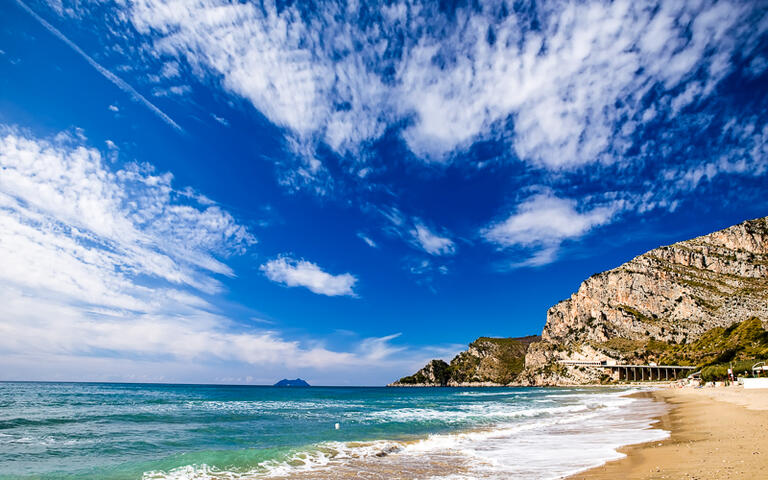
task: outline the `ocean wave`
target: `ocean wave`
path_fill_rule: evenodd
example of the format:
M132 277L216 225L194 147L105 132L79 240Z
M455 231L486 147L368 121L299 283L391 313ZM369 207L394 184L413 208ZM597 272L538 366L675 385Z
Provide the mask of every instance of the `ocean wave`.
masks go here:
M457 393L454 395L461 397L480 397L513 396L525 396L528 394L526 392L514 391L491 391L487 392L483 391L462 391Z
M631 403L631 399L607 397L598 400L593 397L580 403L564 404L548 399L540 399L548 402L546 406L536 401L536 408L529 405L535 403L530 401L525 404L497 402L479 402L453 406L452 410L414 407L382 410L360 414L346 413L348 419L360 422L368 421L405 423L412 422L432 422L445 424L476 423L481 424L498 423L523 418L532 418L575 413L598 409L619 407Z
M323 411L353 408L363 408L367 405L357 402L333 401L313 401L263 400L245 400L241 401L188 401L183 404L183 408L188 410L217 411L222 411L230 413L254 413L278 411Z
M23 435L19 436L3 434L0 434L0 444L13 445L32 445L48 447L49 446L69 446L87 444L91 444L95 442L91 439L56 438L51 436L31 436Z
M403 472L416 461L419 466L420 478L486 479L519 478L544 480L557 478L596 466L622 456L616 449L624 445L659 440L669 435L665 431L651 428L654 416L661 414L664 406L647 399L628 398L621 392L585 394L574 403L551 407L523 408L513 403L479 403L463 405L453 411L425 408L405 408L367 413L368 417L381 421L415 422L440 418L442 422L462 421L484 417L494 425L475 424L475 429L470 431L434 434L416 441L325 442L291 453L284 458L265 461L252 468L241 470L220 470L207 465L191 465L167 471L152 471L144 474L144 480L187 480L210 479L235 480L270 478L336 478L330 473L340 471L354 461L354 470L363 476L367 468L379 471L384 464L394 472ZM441 455L457 460L458 464L470 469L471 473L442 471L429 474L426 459Z
M143 474L142 480L200 480L204 479L229 480L246 480L287 477L294 477L298 475L336 466L346 461L370 458L378 458L397 453L403 450L403 444L395 441L382 440L371 442L324 442L306 449L293 452L278 460L269 460L261 462L254 468L240 470L219 468L205 464L184 466L165 471L150 471Z

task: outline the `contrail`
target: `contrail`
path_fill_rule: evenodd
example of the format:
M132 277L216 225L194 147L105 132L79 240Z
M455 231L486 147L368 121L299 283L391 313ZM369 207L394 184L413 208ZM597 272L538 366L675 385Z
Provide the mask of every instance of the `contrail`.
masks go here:
M125 81L118 77L98 63L57 29L36 13L21 0L16 0L17 4L39 22L46 29L65 43L89 63L95 69L120 89L129 94L133 100L142 104L155 114L166 123L181 133L186 133L176 122Z

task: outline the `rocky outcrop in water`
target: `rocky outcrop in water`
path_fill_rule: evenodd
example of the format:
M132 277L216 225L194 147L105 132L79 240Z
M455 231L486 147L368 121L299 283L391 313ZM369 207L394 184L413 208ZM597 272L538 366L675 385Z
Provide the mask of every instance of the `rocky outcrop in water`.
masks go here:
M564 366L557 360L583 360L652 361L656 351L651 342L667 345L690 344L712 328L723 327L755 317L765 324L768 317L768 218L761 218L744 222L717 232L649 251L612 270L597 274L584 281L576 293L549 309L541 341L532 345L526 353L525 370L521 373L519 382L530 385L595 383L601 380L599 370ZM636 348L642 344L649 348Z

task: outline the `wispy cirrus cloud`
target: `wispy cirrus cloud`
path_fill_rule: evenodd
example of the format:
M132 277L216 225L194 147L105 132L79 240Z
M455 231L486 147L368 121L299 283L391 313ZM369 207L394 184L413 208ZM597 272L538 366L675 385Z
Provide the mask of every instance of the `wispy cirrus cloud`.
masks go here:
M390 206L386 207L380 207L375 210L386 222L382 230L389 235L401 239L411 246L423 252L433 256L447 256L454 255L458 249L446 229L430 227L420 218L408 216L397 207Z
M410 233L413 239L413 242L427 253L431 255L453 255L456 251L456 245L451 239L446 236L442 236L431 230L421 222L417 221Z
M216 294L224 288L216 276L233 276L233 271L220 259L243 252L256 242L254 237L230 215L214 205L189 204L189 190L179 193L173 188L171 174L158 174L146 165L128 164L116 171L108 168L99 151L85 146L82 135L61 134L51 139L39 139L12 127L2 127L0 142L0 228L0 261L3 265L0 277L6 307L0 317L0 329L4 334L0 346L4 353L86 355L97 349L131 355L186 355L197 349L200 355L204 336L226 338L227 322L201 294ZM190 342L187 347L172 346L170 338L189 335ZM176 333L165 340L161 335L172 331Z
M376 171L391 167L370 159L379 139L401 142L413 156L431 165L475 163L472 148L480 142L494 142L499 161L526 169L515 188L544 185L565 199L595 194L564 190L598 180L605 195L616 191L639 215L655 208L675 209L694 190L721 175L759 175L759 153L765 150L766 109L760 97L739 109L730 109L733 85L766 75L764 46L768 33L768 12L755 2L717 1L590 0L585 2L514 3L488 2L451 8L408 2L354 4L326 1L306 6L267 1L260 4L205 0L179 8L175 0L141 0L106 7L110 25L103 42L129 40L132 67L151 71L158 92L200 81L246 102L284 132L287 155L276 160L281 184L291 190L306 188L322 196L335 190L341 175L366 184L377 182ZM54 9L69 20L90 7L81 5L65 6L55 2ZM411 219L398 235L424 251ZM742 122L747 117L753 132L736 135L728 121ZM326 162L340 162L342 168L327 168ZM429 224L437 237L451 238Z
M378 244L372 239L367 235L361 232L357 233L358 238L359 238L372 248L378 248Z
M518 205L515 211L503 220L493 224L481 231L481 235L488 241L503 249L517 248L522 250L523 259L513 263L513 266L537 266L550 263L556 259L561 244L566 240L575 240L585 235L595 228L610 222L617 209L616 205L595 206L589 209L580 209L574 200L557 197L550 192L543 192L531 196Z
M283 284L289 287L304 287L315 293L330 296L356 296L353 288L358 279L349 273L335 275L325 272L316 264L302 259L298 260L285 256L281 256L264 264L260 268L269 279L275 282Z
M659 173L660 184L666 186L658 191L655 197L667 200L677 198L694 190L703 183L712 181L719 176L730 175L737 175L751 177L761 177L768 171L768 123L763 123L755 117L748 118L734 119L724 125L721 132L734 147L720 151L710 159L691 165L673 165L665 168Z
M589 163L616 161L632 143L631 134L653 119L645 96L657 96L655 114L670 117L712 95L718 83L733 70L735 58L751 53L767 26L755 21L756 5L740 2L668 2L592 1L582 4L519 5L511 9L495 2L448 11L426 5L398 2L373 9L325 1L314 10L266 3L259 5L207 0L182 9L169 0L142 0L125 6L125 17L162 55L187 61L198 73L220 77L222 88L244 98L276 124L285 127L301 142L321 141L339 153L354 152L383 135L388 127L409 120L401 133L410 150L422 158L441 161L480 138L506 137L498 122L513 118L512 148L519 158L555 170Z
M257 241L248 229L207 197L187 188L175 189L172 174L155 172L150 166L129 163L115 169L78 131L43 139L13 127L1 126L0 131L0 303L0 361L5 379L78 379L209 381L221 373L216 366L226 361L229 371L247 372L258 364L263 375L278 375L287 370L310 369L332 379L336 371L350 372L361 365L383 367L380 381L415 367L440 350L394 345L395 336L363 338L344 349L328 349L320 339L291 340L270 325L238 322L221 312L217 296L225 289L220 279L234 276L234 272L225 262L229 257L247 252ZM348 274L331 276L310 263L282 258L270 264L267 274L287 284L301 285L327 295L352 295L355 278ZM196 367L194 374L187 370L192 359Z
M240 253L256 242L255 238L230 215L213 204L203 208L180 202L179 197L188 198L187 194L177 192L172 185L172 174L156 174L149 166L132 163L117 171L107 169L100 152L82 145L82 139L64 133L51 140L40 140L12 128L3 127L0 148L3 170L0 186L6 232L25 245L42 247L49 252L54 245L70 245L62 249L102 271L115 270L114 280L127 278L122 272L149 275L178 286L188 286L208 292L220 290L220 284L211 274L232 275L231 269L214 256ZM35 259L38 255L29 255L12 261L7 266ZM81 282L61 282L62 288L68 288Z

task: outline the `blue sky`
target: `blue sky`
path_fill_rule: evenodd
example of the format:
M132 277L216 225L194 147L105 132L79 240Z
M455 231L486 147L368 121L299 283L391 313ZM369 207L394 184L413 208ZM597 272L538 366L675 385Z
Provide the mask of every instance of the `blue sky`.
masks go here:
M322 2L232 3L220 0L107 2L5 1L0 18L0 300L0 368L2 379L265 383L299 375L316 384L382 384L412 371L432 357L449 358L478 335L521 336L541 332L548 307L571 294L588 275L616 266L649 249L767 214L765 188L768 169L768 2L500 2L451 4Z

